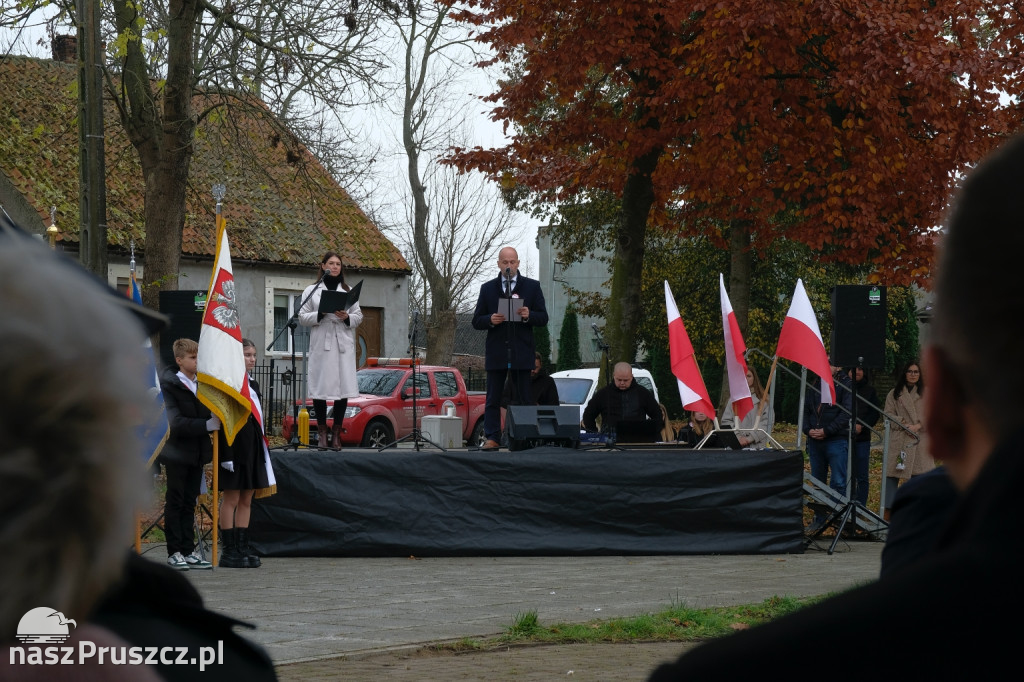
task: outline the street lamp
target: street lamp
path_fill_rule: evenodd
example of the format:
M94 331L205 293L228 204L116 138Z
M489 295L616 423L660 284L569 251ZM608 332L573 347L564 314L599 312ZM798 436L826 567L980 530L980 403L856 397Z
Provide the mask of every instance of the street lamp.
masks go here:
M51 225L46 230L46 234L49 241L50 248L55 250L55 243L59 232L55 225L55 218L56 210L55 206L51 206L50 214L51 220Z

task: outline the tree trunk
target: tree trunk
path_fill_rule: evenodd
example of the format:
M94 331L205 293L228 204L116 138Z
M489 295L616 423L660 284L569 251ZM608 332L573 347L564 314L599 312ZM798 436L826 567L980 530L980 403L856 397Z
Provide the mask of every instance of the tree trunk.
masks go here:
M656 148L636 160L623 191L621 215L615 234L615 248L612 264L612 282L607 311L606 329L610 363L631 362L635 359L637 350L637 331L642 313L641 303L642 275L647 220L654 201L654 193L652 175L662 154L662 148Z
M753 262L750 246L749 224L745 221L736 220L731 222L729 235L730 269L725 281L727 293L740 331L745 335L748 328L750 305ZM724 406L730 397L727 371L723 371L720 405Z
M147 58L138 39L130 38L137 30L137 12L133 3L117 0L114 4L118 35L128 37L122 75L123 84L121 106L122 123L139 155L144 181L146 242L143 299L148 308L159 308L159 290L177 290L185 212L185 201L196 123L192 108L194 85L194 42L200 13L198 0L169 0L168 61L162 96L158 99L154 92Z
M451 366L456 326L456 314L454 310L450 309L432 313L427 326L427 343L426 364Z

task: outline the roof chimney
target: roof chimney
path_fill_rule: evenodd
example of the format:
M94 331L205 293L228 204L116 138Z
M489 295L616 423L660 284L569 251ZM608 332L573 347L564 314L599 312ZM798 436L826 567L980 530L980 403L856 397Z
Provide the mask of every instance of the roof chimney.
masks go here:
M71 63L76 63L78 56L76 35L56 35L51 44L53 61Z

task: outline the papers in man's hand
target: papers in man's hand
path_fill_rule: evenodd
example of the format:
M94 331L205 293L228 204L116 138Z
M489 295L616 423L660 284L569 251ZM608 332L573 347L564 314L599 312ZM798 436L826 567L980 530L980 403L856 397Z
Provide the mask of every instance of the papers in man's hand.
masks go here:
M523 318L518 311L525 305L523 299L516 297L511 298L499 297L497 303L495 312L504 315L507 322L523 322Z

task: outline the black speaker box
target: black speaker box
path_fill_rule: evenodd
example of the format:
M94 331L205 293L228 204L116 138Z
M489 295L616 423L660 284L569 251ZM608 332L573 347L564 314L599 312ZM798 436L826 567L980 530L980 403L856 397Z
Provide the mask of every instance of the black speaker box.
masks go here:
M859 366L866 369L883 369L885 364L885 346L887 311L886 287L875 285L842 285L833 287L831 297L833 325L830 344L832 365L847 368Z
M508 447L510 451L520 450L539 445L550 444L573 448L577 447L580 436L579 407L569 406L514 405L507 408L506 423L508 431Z
M160 359L165 367L175 367L173 348L174 341L180 338L189 338L198 342L206 305L207 291L180 290L178 291L160 291L159 296L159 311L169 317L169 326L160 333Z

